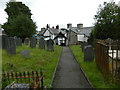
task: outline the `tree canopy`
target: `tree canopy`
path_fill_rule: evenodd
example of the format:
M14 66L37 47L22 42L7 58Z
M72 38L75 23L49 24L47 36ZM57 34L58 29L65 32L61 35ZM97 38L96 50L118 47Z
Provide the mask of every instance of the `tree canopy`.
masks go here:
M5 10L7 13L8 17L8 21L2 26L8 36L14 36L21 37L23 39L27 37L31 37L36 31L36 27L37 29L35 22L33 22L32 18L31 20L31 15L32 15L30 10L26 5L21 2L10 2L5 5L7 6Z
M104 4L99 6L99 8L97 12L97 13L94 18L95 20L95 25L94 29L91 34L91 38L93 39L93 37L97 39L105 39L109 38L114 39L120 39L120 8L114 3L116 2L112 2L110 3L104 2Z

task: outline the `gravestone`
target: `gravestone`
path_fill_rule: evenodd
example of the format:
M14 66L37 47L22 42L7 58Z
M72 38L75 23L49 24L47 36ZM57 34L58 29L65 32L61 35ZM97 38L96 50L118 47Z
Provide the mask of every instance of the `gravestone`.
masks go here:
M0 36L1 38L1 43L2 41L1 46L2 44L1 48L3 49L6 49L7 45L6 40L8 38L7 35L2 35Z
M21 46L22 46L22 39L20 38L18 38L19 42L18 45Z
M111 44L112 43L112 39L110 38L109 38L104 41L108 44Z
M36 48L37 41L36 38L32 37L30 40L30 47L32 48Z
M6 40L6 45L7 43L6 49L8 54L16 54L16 50L15 39L12 37L8 37Z
M50 51L54 51L54 41L51 39L50 38L47 42L47 49Z
M45 49L45 42L44 38L41 38L39 41L39 48L44 49Z
M88 45L88 43L86 42L82 42L81 45L82 52L84 52L84 47Z
M26 44L24 45L29 45L29 38L25 38L24 43Z
M94 53L93 49L91 45L88 45L84 47L84 61L94 61Z
M15 37L15 42L16 46L22 46L22 40L19 38Z
M21 50L21 55L26 58L28 58L30 55L30 51L28 50Z

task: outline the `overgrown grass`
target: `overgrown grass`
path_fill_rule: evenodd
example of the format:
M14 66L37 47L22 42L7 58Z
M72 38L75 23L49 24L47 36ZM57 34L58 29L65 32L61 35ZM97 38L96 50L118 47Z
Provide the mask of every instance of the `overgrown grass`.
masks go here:
M93 87L98 88L120 88L120 86L118 85L114 85L116 84L109 83L105 81L102 75L98 69L95 63L96 62L85 62L83 61L84 57L84 53L82 51L80 47L80 45L75 45L77 46L70 46L71 49L73 53L76 58L78 63L79 63L81 68L82 68L85 73L85 74L93 86Z
M24 45L21 47L17 47L17 54L15 55L8 55L4 49L2 52L2 67L3 71L11 72L15 72L30 71L34 71L38 70L36 71L40 70L41 67L43 70L43 74L45 75L44 82L45 86L50 87L51 87L51 82L52 78L56 65L58 61L59 55L60 57L61 49L63 49L59 46L54 46L54 52L49 51L45 50L42 50L38 48L38 46L35 48L31 48L28 46ZM31 57L27 58L22 57L20 52L22 51L20 50L30 50L30 56ZM12 67L7 63L13 64L13 67Z

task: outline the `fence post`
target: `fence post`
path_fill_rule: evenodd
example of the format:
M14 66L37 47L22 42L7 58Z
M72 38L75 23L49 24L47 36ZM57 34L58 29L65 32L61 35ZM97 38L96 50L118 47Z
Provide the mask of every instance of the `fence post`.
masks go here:
M18 77L17 72L15 74L17 84L19 79L18 78Z
M42 69L40 69L41 81L41 86L42 90L44 87L43 80L43 76Z

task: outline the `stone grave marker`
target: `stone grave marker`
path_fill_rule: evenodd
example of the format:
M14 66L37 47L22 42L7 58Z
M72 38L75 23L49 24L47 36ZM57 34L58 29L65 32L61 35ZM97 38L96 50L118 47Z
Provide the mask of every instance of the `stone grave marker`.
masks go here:
M45 49L45 42L44 38L41 38L39 41L39 48L44 49Z
M1 48L3 49L6 49L7 45L6 40L8 38L7 35L2 35L0 36L1 38L1 43L2 41L1 46L2 44Z
M21 50L21 55L26 58L30 57L30 51L28 50Z
M22 46L22 39L20 38L18 38L19 42L19 44L17 45Z
M25 38L24 43L26 44L24 45L29 45L29 40L30 42L29 38Z
M37 41L36 38L32 37L30 40L30 47L32 48L36 48Z
M15 42L16 46L22 46L22 40L19 38L15 37Z
M6 40L6 45L7 43L6 49L8 54L16 54L16 50L15 39L12 37L8 37Z
M84 47L84 61L94 61L94 51L91 45L88 45Z
M47 47L49 51L54 51L54 41L51 39L50 38L47 42Z
M87 44L88 46L88 43L84 42L80 44L82 45L81 46L82 52L84 52L84 48Z

